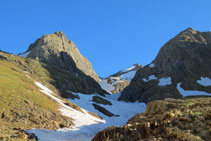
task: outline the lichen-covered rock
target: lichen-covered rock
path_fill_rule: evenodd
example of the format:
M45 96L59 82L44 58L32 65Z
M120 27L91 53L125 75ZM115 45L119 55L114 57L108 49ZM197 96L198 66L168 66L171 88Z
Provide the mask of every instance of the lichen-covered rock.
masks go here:
M211 32L201 32L188 28L179 34L164 45L160 50L157 56L154 61L150 64L140 69L136 74L130 85L123 91L121 96L119 100L129 101L134 102L138 100L146 103L155 100L159 100L167 98L181 98L182 96L177 88L177 84L181 82L181 87L185 90L195 90L204 91L211 94L211 86L205 86L201 85L196 81L201 79L201 77L206 77L211 78ZM162 81L166 81L166 84L163 84Z
M207 141L211 140L211 132L210 128L211 124L211 98L191 98L187 99L179 100L170 99L161 101L157 101L149 102L146 109L145 113L138 114L131 118L126 125L119 127L109 127L104 130L99 132L92 140L95 141L102 140L100 141L113 140L117 141L128 140L167 140L171 141L178 140L184 140L191 141L195 140L200 141L204 140Z

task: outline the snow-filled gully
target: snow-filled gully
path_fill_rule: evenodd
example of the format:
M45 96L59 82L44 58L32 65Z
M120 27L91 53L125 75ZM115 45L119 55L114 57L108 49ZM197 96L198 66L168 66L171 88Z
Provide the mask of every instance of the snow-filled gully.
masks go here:
M90 141L95 135L99 131L104 129L109 126L119 126L123 125L133 116L137 113L144 112L146 105L143 103L128 103L121 101L117 100L120 94L107 95L103 98L110 101L113 105L109 105L97 104L102 107L103 107L114 114L119 115L119 117L108 117L103 114L94 108L92 104L93 104L92 97L95 96L100 96L97 94L88 95L77 93L70 92L80 97L80 99L74 99L76 100L68 99L68 100L80 106L84 113L76 110L64 104L63 100L58 98L52 91L44 86L38 82L34 83L39 87L41 92L45 94L57 102L60 106L59 111L64 115L73 119L74 126L67 128L60 129L56 131L40 129L36 129L28 130L29 133L35 133L39 140L40 141ZM184 96L197 95L209 95L211 94L201 91L191 91L185 90L180 87L181 83L178 83L177 86L178 91ZM162 86L171 85L171 77L159 79L159 85ZM201 77L201 80L196 81L200 84L206 86L211 86L211 79ZM97 114L103 118L103 120L97 118L89 114L88 111L93 112ZM158 78L151 76L144 81L149 81Z
M27 132L31 133L35 133L39 140L40 141L90 141L95 135L99 131L104 129L109 126L120 126L125 124L128 120L130 118L136 114L137 113L144 112L145 110L145 104L143 103L128 103L120 101L117 101L117 97L118 98L120 94L114 95L109 95L103 98L112 102L112 105L107 106L100 104L99 105L105 108L111 112L115 114L120 115L120 117L108 117L101 113L93 107L92 97L96 95L98 96L100 95L94 94L90 95L86 95L78 93L72 93L77 95L81 98L79 99L72 100L68 100L80 106L84 113L83 113L72 108L64 104L64 101L60 99L49 89L38 82L34 83L41 89L40 91L44 94L45 94L57 102L60 106L59 111L64 115L73 119L73 121L74 125L68 128L66 128L60 129L56 131L40 129L36 129L28 130ZM93 112L97 114L102 117L103 117L103 120L97 118L89 114L88 111Z

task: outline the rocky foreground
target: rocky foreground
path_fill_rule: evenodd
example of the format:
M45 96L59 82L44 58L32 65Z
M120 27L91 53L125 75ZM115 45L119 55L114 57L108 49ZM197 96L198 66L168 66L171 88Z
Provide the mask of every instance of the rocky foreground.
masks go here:
M147 104L146 112L139 114L135 115L134 117L130 119L126 125L118 127L109 127L102 131L97 134L92 140L95 141L116 140L114 141L135 140L172 140L191 141L200 140L211 141L211 97L199 97L197 98L188 98L179 100L171 99L164 100L160 101L154 101Z

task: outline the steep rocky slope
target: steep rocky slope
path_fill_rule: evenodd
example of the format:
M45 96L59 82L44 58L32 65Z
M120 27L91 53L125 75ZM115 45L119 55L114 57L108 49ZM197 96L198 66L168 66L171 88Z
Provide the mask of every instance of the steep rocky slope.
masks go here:
M52 75L53 79L55 80L54 83L55 86L62 91L63 96L67 97L69 96L66 92L66 90L88 94L93 93L105 94L106 92L102 90L99 84L100 80L96 73L93 69L91 63L84 57L80 53L73 41L68 40L64 33L60 32L54 32L56 33L44 35L40 38L35 41L35 43L31 44L26 52L18 55L28 58L34 59L43 63L46 64L46 67Z
M101 87L111 94L115 94L120 92L121 91L130 84L131 81L135 75L136 71L140 69L141 68L143 67L139 64L134 64L134 65L130 67L120 71L106 78L101 80Z
M118 127L113 126L106 129L98 133L92 140L95 141L102 141L113 140L118 141L129 140L133 141L134 140L146 140L144 141L152 140L159 141L163 140L176 141L174 140L189 141L194 141L192 140L203 141L201 140L210 141L211 139L211 98L192 98L188 99L178 100L171 99L160 101L155 101L148 103L145 113L138 114L131 118L126 125Z
M71 130L75 130L79 127L91 124L96 124L99 122L104 122L96 114L86 111L73 103L63 98L77 98L71 93L78 92L85 94L90 94L97 93L96 95L104 96L107 92L102 89L99 84L100 80L92 68L91 63L84 57L80 53L72 41L67 40L64 34L60 32L48 35L44 35L33 44L32 43L27 51L19 56L0 51L0 98L1 100L0 105L1 109L0 116L0 140L37 140L33 133L25 130L34 128L43 130L44 129L55 130L61 128L70 128Z
M210 82L211 74L211 32L201 32L188 28L180 33L175 37L165 44L160 50L157 56L154 61L150 64L144 67L137 72L134 78L129 86L123 91L121 96L118 100L130 101L134 102L138 100L138 101L145 102L162 99L169 98L182 98L180 97L191 95L190 91L201 92L208 96L211 91L211 80Z
M52 34L43 35L42 37L35 41L35 43L31 44L28 49L23 55L24 55L28 58L36 59L40 61L44 62L69 71L71 72L78 73L78 69L79 70L81 71L95 80L100 84L100 80L96 73L93 69L91 64L88 60L88 59L81 55L78 49L74 43L70 40L68 40L64 33L60 31L59 31Z

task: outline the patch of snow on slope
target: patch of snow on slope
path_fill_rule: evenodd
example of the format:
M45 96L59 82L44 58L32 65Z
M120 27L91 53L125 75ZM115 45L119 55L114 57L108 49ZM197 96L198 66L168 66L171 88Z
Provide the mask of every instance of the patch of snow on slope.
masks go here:
M115 114L120 115L120 117L108 117L103 114L97 110L93 107L92 97L97 95L98 96L97 94L88 95L77 93L72 93L80 97L80 99L70 100L72 102L76 104L81 107L86 114L84 114L69 107L65 105L64 104L62 100L57 98L50 93L49 94L49 89L44 86L40 83L36 81L36 85L40 86L44 89L40 90L52 98L60 104L61 104L61 110L65 115L70 117L74 119L75 126L69 128L61 129L57 131L45 130L40 130L36 129L28 130L28 132L33 133L39 138L39 141L91 141L91 140L95 135L95 134L101 130L105 129L106 127L114 125L115 126L120 126L126 124L129 118L133 116L137 113L144 112L145 110L146 105L143 103L127 103L122 101L118 101L116 100L120 95L121 94L113 95L106 95L106 97L101 97L108 100L112 102L112 105L109 105L97 104L105 108L111 112ZM93 112L97 114L102 117L105 121L95 118L88 114L87 111Z
M171 79L171 77L167 77L169 78L160 78L159 80L159 84L157 85L161 86L164 86L172 84Z
M101 82L101 88L105 90L109 93L111 94L114 89L115 89L115 85L119 83L124 82L121 78L117 77L109 77L109 79L102 79Z
M106 98L109 99L113 100L118 101L118 99L121 95L121 93L117 93L117 94L106 95Z
M115 88L113 85L107 82L107 79L102 79L101 82L101 88L105 90L109 93L111 94L112 92Z
M144 78L143 77L143 81L148 82L148 81L157 79L158 78L154 75L150 75L148 79Z
M199 85L207 86L211 86L211 79L207 77L201 77L201 80L197 80L197 83L201 84Z
M141 65L137 64L134 65L128 68L122 70L113 75L108 77L105 79L101 79L101 88L105 90L109 93L112 94L115 89L116 86L114 85L121 83L128 82L126 81L130 82L134 77L139 67L141 67Z
M127 72L132 70L136 68L136 66L132 65L134 66L132 66L121 71L122 72Z
M181 83L178 83L177 85L177 89L180 93L181 95L185 97L188 96L193 96L202 95L206 95L211 96L211 93L208 93L203 91L189 90L185 90L182 88L181 87Z
M155 67L156 66L152 63L148 66L151 68Z
M136 73L136 71L131 71L126 73L125 73L120 76L120 78L126 80L131 81L135 75Z
M41 84L42 83L36 82L35 83L38 87L42 89L41 91L43 91L47 93L50 93L50 95L54 93L49 89Z
M19 55L25 58L31 53L31 51L27 51L29 52L26 52L22 54Z
M70 140L74 141L76 140L80 141L87 140L91 140L91 139L100 129L98 126L101 124L105 124L105 121L97 118L89 114L87 110L82 109L84 113L78 111L64 104L64 101L54 96L53 92L44 86L40 83L39 82L35 82L36 85L42 89L40 91L47 95L60 104L60 108L59 109L63 115L67 116L73 119L74 126L69 127L71 128L60 129L59 131L43 130L36 129L28 130L29 133L35 133L36 137L37 135L39 139L39 141L55 141L59 140L66 141Z
M69 99L70 101L87 110L95 113L102 117L107 122L104 124L99 125L99 128L102 130L107 127L110 126L120 126L126 124L127 120L136 114L137 113L144 112L145 110L146 105L144 103L140 103L136 102L137 103L131 103L129 102L127 103L123 101L119 101L115 100L120 96L120 94L110 95L106 95L106 97L103 97L95 94L91 95L86 95L78 93L73 93L80 96L80 99L74 99L76 100ZM112 113L116 115L118 115L121 117L109 117L96 110L92 104L96 102L92 102L92 97L94 96L98 96L103 98L111 102L112 104L113 105L109 105L97 104L102 107L103 107Z

